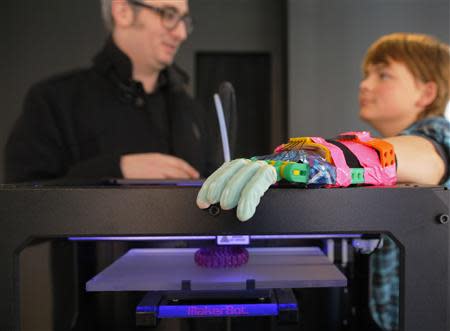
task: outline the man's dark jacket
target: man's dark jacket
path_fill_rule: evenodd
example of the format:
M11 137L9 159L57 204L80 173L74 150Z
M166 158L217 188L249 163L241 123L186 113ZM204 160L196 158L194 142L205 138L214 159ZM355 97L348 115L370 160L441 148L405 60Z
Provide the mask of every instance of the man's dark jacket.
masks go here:
M216 160L215 134L211 134L208 123L214 120L187 94L184 88L187 82L187 76L175 66L171 66L161 72L155 92L146 95L141 83L131 80L132 66L128 57L115 46L110 38L104 48L94 59L92 68L72 72L51 78L32 87L26 97L23 112L15 125L7 143L5 151L5 182L18 182L55 179L59 178L84 179L121 178L122 174L120 170L120 155L134 153L157 152L174 155L188 162L204 176L208 175L219 164Z

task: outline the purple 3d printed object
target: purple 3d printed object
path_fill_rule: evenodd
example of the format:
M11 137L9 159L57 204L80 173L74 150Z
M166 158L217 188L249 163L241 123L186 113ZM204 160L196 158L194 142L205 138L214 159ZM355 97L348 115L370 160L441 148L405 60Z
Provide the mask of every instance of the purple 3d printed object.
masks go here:
M195 261L198 266L208 268L234 268L239 267L247 263L249 258L249 253L244 247L240 246L216 246L214 247L200 248L195 254Z

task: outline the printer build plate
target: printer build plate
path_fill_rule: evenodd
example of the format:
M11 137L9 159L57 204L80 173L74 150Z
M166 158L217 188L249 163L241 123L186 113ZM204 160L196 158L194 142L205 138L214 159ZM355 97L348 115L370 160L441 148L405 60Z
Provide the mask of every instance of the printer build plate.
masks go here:
M166 291L181 290L183 282L190 281L191 290L239 290L246 289L247 280L255 281L255 289L274 288L336 287L343 287L347 285L347 279L328 259L318 247L269 247L267 248L247 248L249 255L249 260L246 265L236 268L206 268L197 266L193 258L197 248L143 249L131 249L109 266L86 283L86 291Z

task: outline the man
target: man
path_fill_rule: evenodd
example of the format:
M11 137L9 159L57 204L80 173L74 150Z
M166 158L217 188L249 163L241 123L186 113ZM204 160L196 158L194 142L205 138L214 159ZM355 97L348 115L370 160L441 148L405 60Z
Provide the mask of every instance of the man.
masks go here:
M215 165L212 160L212 138L207 135L206 114L185 92L187 77L173 62L176 52L192 30L192 22L189 14L187 0L160 0L156 1L132 0L102 0L103 15L110 34L105 46L95 58L92 68L67 73L48 79L33 86L26 97L23 112L17 122L7 143L5 153L5 178L7 182L18 182L64 178L81 179L113 177L166 179L171 178L193 179L208 174Z

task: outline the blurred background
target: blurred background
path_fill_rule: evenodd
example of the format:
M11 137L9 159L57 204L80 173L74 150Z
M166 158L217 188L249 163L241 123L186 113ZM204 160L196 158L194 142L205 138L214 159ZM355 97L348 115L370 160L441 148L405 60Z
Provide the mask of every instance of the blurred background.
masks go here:
M212 96L221 81L229 80L236 89L240 128L238 138L238 157L267 153L290 136L301 135L332 136L346 130L369 129L358 117L358 87L361 76L360 63L367 47L381 35L393 32L417 32L431 34L448 43L450 39L449 24L450 4L447 0L189 0L195 23L195 31L181 49L176 61L192 77L188 90L213 112ZM2 117L0 124L0 148L2 152L7 137L15 120L21 111L24 95L31 84L48 76L78 67L89 66L92 58L103 45L106 35L101 19L99 1L93 0L61 1L3 0L2 39L1 89ZM0 156L0 174L3 174L3 152Z

